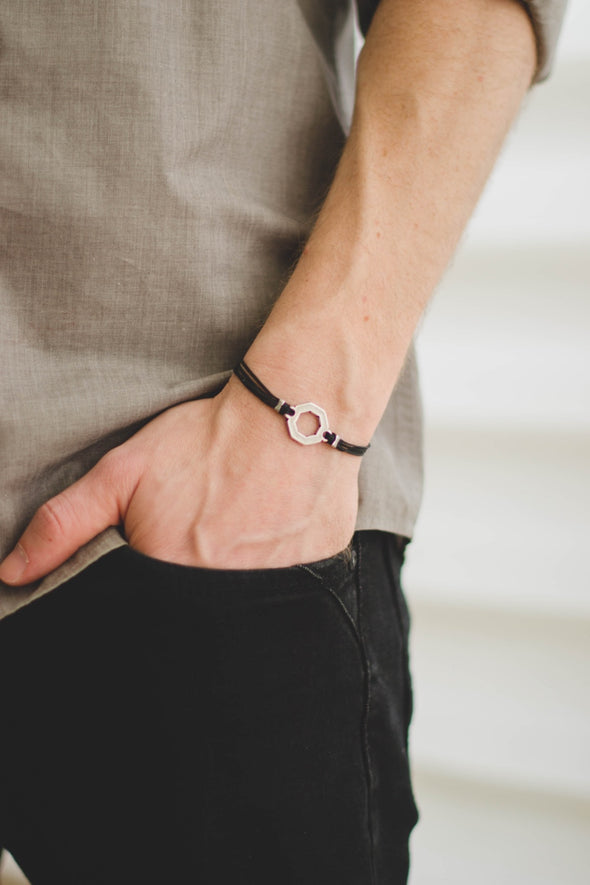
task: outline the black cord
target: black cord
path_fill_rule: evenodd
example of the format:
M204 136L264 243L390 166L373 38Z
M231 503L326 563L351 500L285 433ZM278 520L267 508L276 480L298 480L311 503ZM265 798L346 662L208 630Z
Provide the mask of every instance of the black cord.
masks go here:
M263 383L247 365L243 359L233 370L237 378L243 383L245 387L264 403L286 417L296 414L294 408L288 403L275 396ZM370 446L357 446L340 439L334 431L326 430L323 435L323 441L342 452L357 456L362 456Z
M294 410L288 403L284 402L278 410L277 407L281 401L278 397L274 396L270 391L251 370L243 360L233 369L234 373L245 386L256 396L263 402L283 415L294 415Z

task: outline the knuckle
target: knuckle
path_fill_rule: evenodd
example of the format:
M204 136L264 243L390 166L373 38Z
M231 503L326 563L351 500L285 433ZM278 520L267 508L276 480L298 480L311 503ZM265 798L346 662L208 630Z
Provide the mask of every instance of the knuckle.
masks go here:
M129 452L124 445L111 450L104 455L93 469L94 476L101 491L100 496L109 511L114 501L120 514L124 512L141 476L141 465L133 452Z
M46 541L52 541L57 536L61 536L65 534L67 524L71 521L72 515L72 509L66 494L62 493L61 495L49 500L42 505L37 512L34 519L31 524L31 530L42 539Z
M126 471L130 458L123 447L119 446L108 451L96 464L95 471L99 474L102 481L106 483L110 481L115 481Z
M116 480L118 474L120 469L120 464L121 458L118 449L113 449L108 452L98 461L93 469L94 476L102 483L107 485Z

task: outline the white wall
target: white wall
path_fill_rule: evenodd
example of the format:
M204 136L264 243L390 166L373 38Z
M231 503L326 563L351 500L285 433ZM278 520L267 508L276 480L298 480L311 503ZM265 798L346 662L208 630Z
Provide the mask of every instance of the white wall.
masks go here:
M588 703L590 667L590 3L571 0L555 72L550 80L532 90L456 257L425 317L418 338L426 421L426 492L415 538L408 551L405 586L413 617L413 660L416 709L412 738L416 793L423 817L413 837L412 885L550 885L581 885L590 882L590 719Z

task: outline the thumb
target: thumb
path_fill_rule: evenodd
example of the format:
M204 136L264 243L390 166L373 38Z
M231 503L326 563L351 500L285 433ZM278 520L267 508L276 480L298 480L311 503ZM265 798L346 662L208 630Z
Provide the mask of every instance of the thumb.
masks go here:
M23 585L44 576L64 562L85 543L109 526L118 524L127 505L129 496L121 497L121 489L128 485L128 475L124 483L117 482L120 469L113 469L113 451L102 459L84 476L61 493L47 501L35 514L14 549L0 565L0 581L12 585Z

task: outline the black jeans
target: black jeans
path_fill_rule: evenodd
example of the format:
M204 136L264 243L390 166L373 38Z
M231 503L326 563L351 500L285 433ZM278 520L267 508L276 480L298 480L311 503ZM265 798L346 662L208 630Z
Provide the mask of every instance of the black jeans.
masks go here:
M394 534L359 531L349 549L327 560L282 569L229 571L185 567L154 560L125 547L111 552L61 587L0 623L0 672L3 686L0 737L0 838L35 885L160 885L165 882L210 885L399 885L407 880L409 834L417 818L409 777L406 734L412 710L407 655L408 616L399 581L403 553Z

